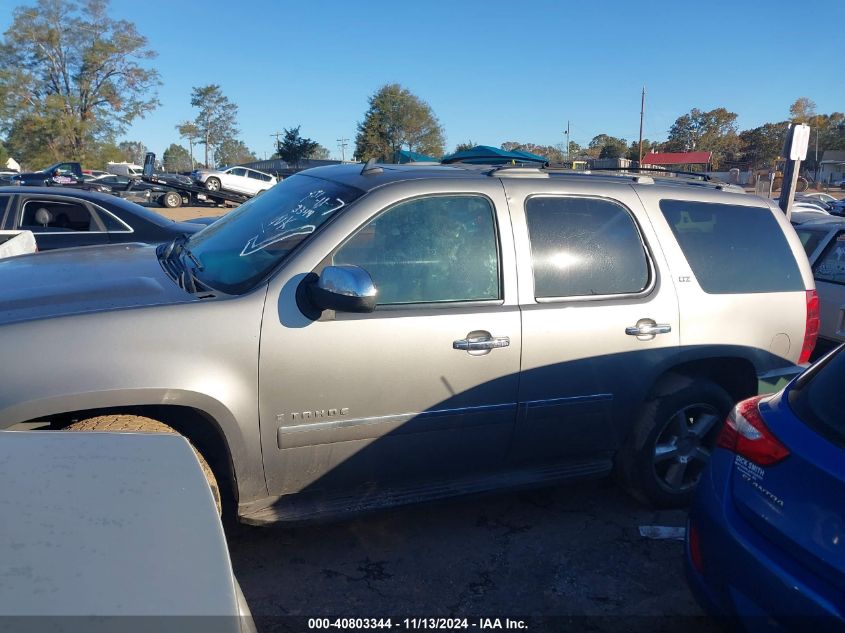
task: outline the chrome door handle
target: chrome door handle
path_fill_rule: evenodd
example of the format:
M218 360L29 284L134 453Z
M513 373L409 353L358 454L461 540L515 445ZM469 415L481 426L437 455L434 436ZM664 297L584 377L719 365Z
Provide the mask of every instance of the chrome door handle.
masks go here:
M640 337L653 337L658 334L663 334L671 332L671 325L667 324L658 324L650 319L642 319L634 326L625 328L625 333L628 335Z
M487 353L494 349L507 347L511 344L508 336L493 336L488 332L470 332L466 338L453 341L453 349L466 351L470 353L476 352Z

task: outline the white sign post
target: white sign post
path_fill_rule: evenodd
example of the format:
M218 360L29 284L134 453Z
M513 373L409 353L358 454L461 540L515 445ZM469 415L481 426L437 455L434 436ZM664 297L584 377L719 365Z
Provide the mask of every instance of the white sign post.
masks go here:
M779 201L779 205L789 220L791 217L791 211L798 178L801 161L806 159L810 135L810 127L803 124L790 125L784 142L783 155L786 159L782 185Z

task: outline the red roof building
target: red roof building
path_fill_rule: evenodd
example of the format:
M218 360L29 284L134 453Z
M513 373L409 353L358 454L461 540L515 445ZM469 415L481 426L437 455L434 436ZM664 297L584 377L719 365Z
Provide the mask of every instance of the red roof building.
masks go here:
M642 165L668 166L668 165L709 164L713 153L705 151L694 151L691 152L653 153L644 154L642 161Z

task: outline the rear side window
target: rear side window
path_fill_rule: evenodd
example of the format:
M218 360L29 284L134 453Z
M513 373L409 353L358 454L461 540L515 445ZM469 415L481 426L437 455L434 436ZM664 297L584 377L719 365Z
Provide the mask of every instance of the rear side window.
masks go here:
M603 199L576 197L546 197L539 196L529 198L526 203L526 217L529 231L536 298L577 297L641 293L649 285L649 264L642 240L631 214L621 204Z
M24 206L20 228L30 230L36 233L49 232L78 232L99 231L100 227L88 209L80 203L76 203L60 201L29 199Z
M841 446L845 446L845 390L841 387L845 379L845 354L840 350L822 366L800 378L795 388L789 392L789 405L802 421L829 440Z
M807 256L810 257L827 234L827 231L821 230L817 230L799 227L795 227L797 233Z
M804 290L804 284L795 258L779 224L768 207L747 206L675 200L661 200L660 208L703 290L711 294L725 294L779 292Z
M820 281L845 285L845 233L839 232L828 246L814 268L814 278Z

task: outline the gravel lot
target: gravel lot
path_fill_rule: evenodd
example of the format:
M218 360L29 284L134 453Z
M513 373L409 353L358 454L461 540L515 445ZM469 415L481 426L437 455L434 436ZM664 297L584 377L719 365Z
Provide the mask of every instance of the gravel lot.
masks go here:
M307 630L307 617L335 617L394 618L429 617L527 618L531 631L717 631L719 627L705 618L689 592L684 579L681 541L645 539L638 534L638 525L684 525L683 511L647 511L608 481L595 481L548 489L491 495L400 509L347 522L289 528L239 526L230 531L229 542L234 569L261 632Z

